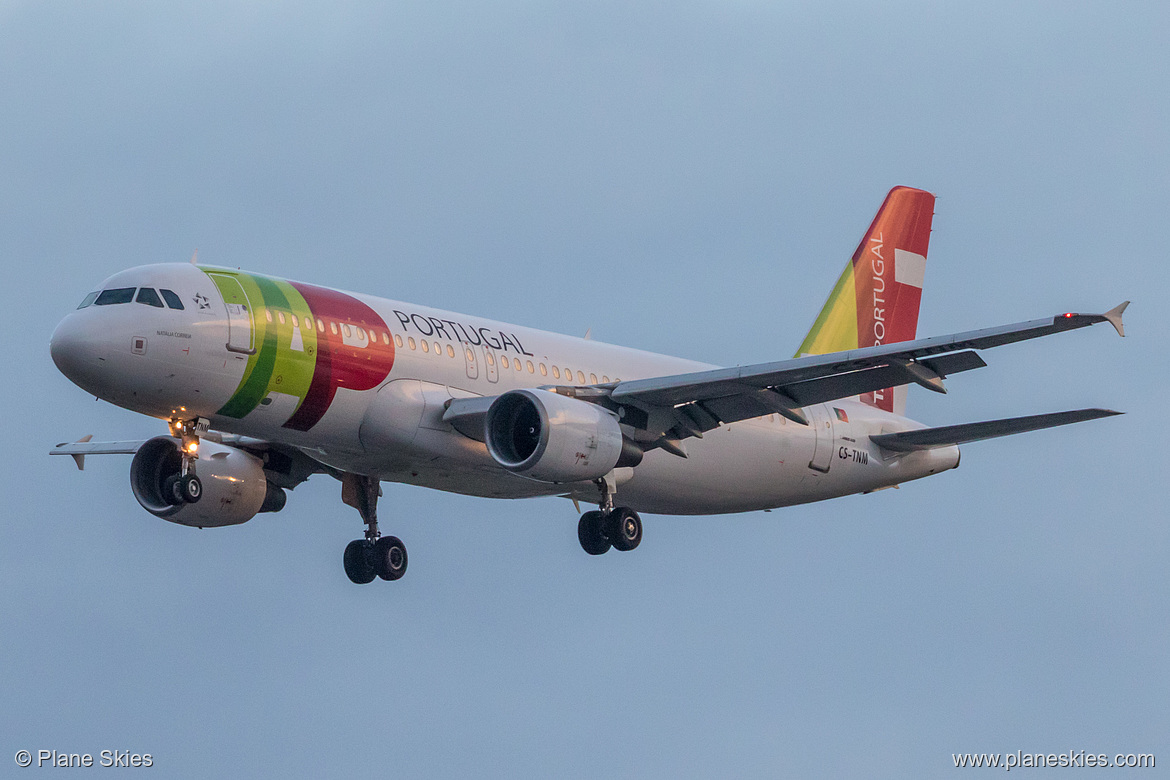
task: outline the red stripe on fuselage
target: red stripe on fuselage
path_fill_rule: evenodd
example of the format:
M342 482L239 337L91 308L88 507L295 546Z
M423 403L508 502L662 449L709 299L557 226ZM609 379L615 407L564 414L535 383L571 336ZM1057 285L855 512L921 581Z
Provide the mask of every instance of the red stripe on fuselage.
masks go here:
M382 335L390 333L384 321L371 307L353 297L338 291L297 282L289 282L304 298L314 318L325 322L324 332L318 327L315 367L310 386L303 402L283 427L306 432L320 421L330 406L339 387L360 391L374 388L388 376L394 361L394 342L385 343ZM361 327L371 333L365 347L345 344L340 330L344 324ZM336 323L339 330L335 335L330 323Z

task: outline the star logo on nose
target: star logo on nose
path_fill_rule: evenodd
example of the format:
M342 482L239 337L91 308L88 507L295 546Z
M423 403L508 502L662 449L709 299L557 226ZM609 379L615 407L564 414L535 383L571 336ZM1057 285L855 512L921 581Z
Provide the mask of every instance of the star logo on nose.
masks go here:
M210 303L208 298L201 293L196 293L193 300L197 305L200 310L210 309Z

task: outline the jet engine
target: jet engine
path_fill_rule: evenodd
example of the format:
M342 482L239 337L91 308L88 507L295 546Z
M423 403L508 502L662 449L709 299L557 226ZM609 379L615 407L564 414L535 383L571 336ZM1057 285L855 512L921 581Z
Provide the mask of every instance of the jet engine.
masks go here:
M183 525L199 527L215 527L244 523L260 512L281 510L287 500L284 491L267 480L261 461L245 451L205 439L201 440L195 470L202 487L202 494L195 503L188 503L176 498L170 487L181 472L182 458L179 439L163 436L146 441L139 449L132 460L130 478L132 490L140 505L155 516Z
M503 394L494 401L487 412L485 424L486 445L493 459L507 470L536 480L559 483L593 480L604 476L618 466L632 466L641 461L642 451L624 439L617 418L611 413L598 405L543 390L515 390Z

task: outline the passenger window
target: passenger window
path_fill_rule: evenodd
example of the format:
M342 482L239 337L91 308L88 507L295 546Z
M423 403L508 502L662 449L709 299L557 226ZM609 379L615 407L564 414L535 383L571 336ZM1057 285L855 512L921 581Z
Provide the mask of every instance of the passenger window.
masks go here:
M554 365L553 365L552 369L553 377L557 379L561 378L560 377L560 372L559 368Z
M447 353L450 358L454 358L455 356L455 352L452 346L448 344L447 349Z
M610 380L609 380L608 376L604 375L603 374L602 381L604 383L609 383Z
M395 338L395 343L398 348L403 348L403 341L400 335L396 334L394 338Z
M119 288L104 290L98 295L94 301L94 305L102 306L128 303L133 300L136 287L129 287L127 288Z
M474 362L475 357L473 352L470 348L466 348L466 360L469 362Z
M304 319L304 326L306 330L312 330L313 326L310 317L306 316Z
M540 363L539 367L540 371L542 377L547 377L548 373L545 363Z
M434 346L434 352L438 357L442 352L442 348L440 344L436 341L433 346Z
M387 332L383 332L382 337L383 345L387 345L391 344L389 335Z
M338 335L339 332L337 326L336 322L332 321L330 323L330 327L332 335Z
M183 310L184 306L179 296L174 291L167 289L160 289L159 291L166 304L172 309L179 310Z
M352 331L351 327L347 324L343 324L343 328L344 338L348 338L352 337Z
M594 373L590 373L589 377L590 381L590 384L597 384L598 382L596 375Z
M531 361L527 361L526 366L529 373L531 374L535 373L534 365Z
M583 385L585 384L585 378L583 373L581 370L577 370L577 376L578 384Z
M85 308L94 303L99 294L100 293L95 291L88 294L83 300L77 308L81 309Z
M265 313L266 319L269 323L273 322L273 317L271 311L267 309L265 309Z
M278 311L277 315L280 324L285 324L286 322L285 315L283 311Z
M495 365L495 360L493 355L491 352L487 352L486 355L487 363L490 365Z
M421 348L424 353L429 353L430 349L429 343L425 340L421 340Z
M508 356L502 356L500 357L502 367L506 369L510 368L510 364Z
M317 322L317 328L319 332L324 333L325 329L324 321L318 317Z
M416 349L416 343L412 336L408 338L409 346L409 347L412 351Z

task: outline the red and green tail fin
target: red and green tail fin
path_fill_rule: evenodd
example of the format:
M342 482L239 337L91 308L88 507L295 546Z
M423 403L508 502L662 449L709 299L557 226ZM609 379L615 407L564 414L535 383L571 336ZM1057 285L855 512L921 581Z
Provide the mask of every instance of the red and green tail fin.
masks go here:
M889 193L802 344L797 355L816 355L915 339L935 198L931 193L907 187L895 187ZM875 407L904 415L906 387L864 393L859 400Z

